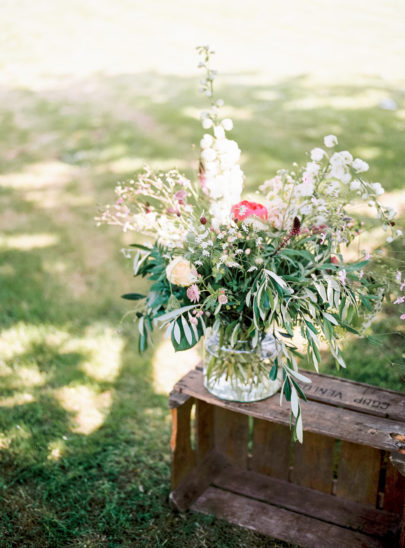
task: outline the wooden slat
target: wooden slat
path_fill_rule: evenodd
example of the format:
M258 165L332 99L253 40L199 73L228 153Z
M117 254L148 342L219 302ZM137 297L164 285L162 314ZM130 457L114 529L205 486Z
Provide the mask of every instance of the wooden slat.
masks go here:
M330 375L318 374L314 372L303 370L302 373L312 380L312 384L306 384L302 383L301 385L309 400L323 402L344 407L349 409L356 410L378 416L400 421L405 422L405 399L404 395L398 392L377 387L370 385L336 377Z
M332 493L333 470L335 441L333 438L313 433L305 433L303 444L296 443L294 447L294 462L292 474L292 481L297 484L327 493Z
M330 523L374 536L383 537L394 542L398 535L400 519L397 515L375 509L307 488L252 472L237 470L228 467L220 472L214 480L213 485L223 489L302 514Z
M401 516L404 510L405 500L405 476L402 476L388 459L386 472L383 508L388 511L395 513Z
M336 487L336 495L357 502L371 505L375 507L377 503L377 499L381 461L381 452L373 448L343 441L341 445L341 449Z
M402 433L405 429L405 424L399 422L364 413L311 401L302 404L302 412L305 431L313 432L326 435L334 434L336 438L370 446L392 452L397 452L398 448L391 433ZM279 397L272 397L262 401L250 403L225 402L215 397L206 390L203 385L202 373L194 369L176 384L183 392L212 404L262 419L272 421L280 424L289 425L290 417L289 405L279 406Z
M225 458L215 451L211 451L196 467L192 469L188 475L184 477L178 486L170 493L169 500L172 507L179 511L186 511L190 506L209 486L219 472L229 465Z
M172 488L173 490L190 471L195 466L195 453L191 446L191 442L190 438L191 432L191 409L194 402L194 398L190 398L178 407L171 409L172 417L172 425L171 448L172 455L171 468L171 476Z
M287 480L289 471L289 460L291 433L289 427L255 418L254 420L253 441L253 448L251 464L251 469L257 472L281 479Z
M207 454L214 446L214 406L201 400L196 400L196 450L197 462L201 462Z
M309 517L264 503L213 487L209 487L197 500L193 505L191 509L207 514L213 514L218 517L240 526L246 527L257 532L290 542L296 543L304 547L340 548L344 547L357 548L375 548L384 546L381 540Z
M215 406L215 446L218 451L225 456L232 465L243 468L247 468L249 430L248 416Z

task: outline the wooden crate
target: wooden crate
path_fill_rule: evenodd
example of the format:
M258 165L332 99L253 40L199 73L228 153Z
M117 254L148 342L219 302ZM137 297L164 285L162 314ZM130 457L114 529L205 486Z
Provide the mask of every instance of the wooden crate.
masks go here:
M175 386L170 398L173 421L172 446L172 481L171 504L180 511L191 510L214 515L227 521L279 539L309 547L359 547L404 546L405 458L405 397L400 393L306 371L313 384L304 388L308 399L302 406L304 426L304 444L292 443L289 425L290 408L285 402L280 408L278 395L259 402L244 404L219 400L204 388L202 370L197 368L183 377Z

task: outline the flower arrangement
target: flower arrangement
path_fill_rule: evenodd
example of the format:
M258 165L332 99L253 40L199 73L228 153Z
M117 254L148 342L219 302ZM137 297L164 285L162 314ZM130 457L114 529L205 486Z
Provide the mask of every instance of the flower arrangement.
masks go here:
M153 239L148 243L135 243L123 252L133 260L134 275L145 277L151 282L148 294L130 293L122 296L132 301L139 332L139 351L144 352L151 340L151 333L156 326L163 327L177 351L192 348L211 327L230 348L243 343L255 350L265 334L271 333L276 343L277 351L272 362L267 365L266 374L271 379L281 378L281 395L290 401L296 437L302 442L302 422L300 400L305 398L301 385L310 381L298 371L297 358L302 357L292 339L297 330L305 341L307 358L317 371L321 361L320 344L326 342L339 367L346 367L339 344L346 332L361 334L362 328L379 309L384 296L390 293L391 284L401 284L401 276L394 263L383 262L383 250L373 258L365 251L360 252L357 260L346 262L341 251L366 230L349 210L357 202L365 202L374 209L376 217L388 235L388 243L402 235L394 226L395 211L380 205L379 198L384 191L380 183L368 183L362 175L370 168L365 161L354 157L347 151L336 151L337 139L333 134L324 138L324 148L313 148L307 162L290 170L282 170L260 187L260 203L242 199L244 176L239 164L240 150L236 142L227 137L233 126L231 119L221 117L222 100L215 100L213 83L216 73L210 66L212 52L208 46L197 48L201 58L200 67L206 72L200 90L209 98L210 106L202 115L202 126L206 131L201 140L199 180L192 182L176 170L157 174L147 168L135 179L116 185L117 201L102 212L97 221L116 225ZM238 377L245 382L253 373L248 368L220 358L212 366L217 377L224 374ZM396 303L404 302L404 297L398 296Z

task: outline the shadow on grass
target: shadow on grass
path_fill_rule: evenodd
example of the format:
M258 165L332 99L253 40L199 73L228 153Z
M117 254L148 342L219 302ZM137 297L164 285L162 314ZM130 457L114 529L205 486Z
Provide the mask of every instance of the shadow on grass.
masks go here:
M98 204L111 201L114 180L128 176L145 161L164 168L176 165L191 175L198 153L190 145L198 143L202 133L193 108L204 103L195 93L195 80L145 74L90 78L58 89L39 92L24 90L1 90L0 191L4 210L0 223L4 235L0 245L1 357L0 441L1 501L0 530L3 546L179 546L277 546L275 542L232 527L208 517L172 514L168 506L170 424L165 396L155 393L152 380L151 354L137 356L133 323L117 329L126 306L118 296L134 289L129 265L125 265L118 250L125 242L110 228L96 228L92 220ZM404 97L377 79L350 86L315 86L304 76L269 85L244 86L238 76L228 75L220 92L236 125L232 135L242 147L248 190L270 177L280 168L304 159L304 152L321 143L323 135L336 132L343 147L372 162L371 178L382 181L387 190L400 189L402 182L397 175L404 166ZM384 362L403 360L404 346L403 337L392 334L381 358L361 340L348 348L349 377L397 388L400 380ZM397 101L398 111L381 110L377 103L387 95ZM397 325L391 314L374 330L395 331ZM81 429L87 419L93 421L85 434ZM103 365L112 365L104 374Z

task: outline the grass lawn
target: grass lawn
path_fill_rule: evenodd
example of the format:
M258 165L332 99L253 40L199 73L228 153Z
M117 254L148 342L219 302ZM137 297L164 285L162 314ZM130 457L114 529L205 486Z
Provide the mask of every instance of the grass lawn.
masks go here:
M119 322L130 305L119 299L120 294L135 290L130 268L119 249L131 240L110 227L96 227L93 219L100 204L111 202L114 182L129 177L146 162L163 168L177 167L191 175L197 164L197 147L202 131L197 116L205 101L197 93L199 75L193 68L188 75L166 71L154 52L145 50L139 70L131 72L122 42L112 51L102 41L103 34L110 44L109 23L116 34L122 24L123 39L146 40L145 25L168 20L176 35L175 15L182 35L168 39L168 50L181 58L181 48L195 46L194 36L186 36L182 1L171 14L162 0L156 3L161 15L135 1L141 21L131 35L131 2L121 1L113 9L107 0L74 2L63 17L63 0L36 3L36 19L32 17L30 2L4 2L2 34L6 47L0 49L0 64L8 75L8 84L1 76L0 127L0 543L1 547L81 547L150 546L231 547L286 546L206 516L173 514L168 505L170 469L170 419L166 396L175 380L196 362L197 350L177 357L157 335L155 348L139 358L134 324ZM232 34L244 28L245 17L249 34L240 36L244 51L251 53L255 70L248 74L246 58L239 59L244 73L227 73L219 80L220 92L236 125L232 134L242 149L248 192L282 167L305 159L305 152L320 144L324 134L338 134L341 146L371 163L370 178L381 182L388 192L385 200L405 213L405 82L395 75L395 65L400 70L399 44L390 46L390 34L397 36L396 2L387 2L385 8L375 1L364 4L365 24L359 28L359 49L353 49L361 60L361 36L369 43L377 66L384 69L383 55L391 59L390 74L384 78L367 66L367 73L346 78L284 73L255 57L260 44L251 38L261 17L232 10L228 2L218 9L217 28L206 21L203 7L194 10L210 38L221 40L221 31L232 16ZM400 307L386 305L369 331L381 337L381 346L372 346L365 340L348 339L344 347L348 370L336 374L401 391L405 377L405 322L399 322ZM289 26L277 11L286 34L299 30L298 15ZM372 44L368 31L378 27L385 22L378 44ZM359 2L348 21L354 28L362 12ZM381 109L380 102L388 98L396 102L395 110ZM102 40L78 46L77 39L88 35ZM379 235L361 245L371 251L378 242ZM312 21L318 2L312 0L307 20ZM324 371L335 371L325 353ZM399 242L389 252L405 253ZM347 34L338 24L337 36L342 40ZM312 38L321 48L327 36ZM229 52L232 71L237 63ZM91 65L82 65L80 53Z

